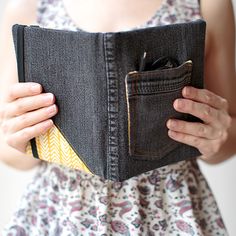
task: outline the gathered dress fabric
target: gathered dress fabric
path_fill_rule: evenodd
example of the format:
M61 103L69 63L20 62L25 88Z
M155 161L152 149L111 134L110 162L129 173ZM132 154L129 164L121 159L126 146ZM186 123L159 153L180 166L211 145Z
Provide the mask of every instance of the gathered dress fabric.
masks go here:
M158 168L121 182L116 182L109 180L105 180L97 176L88 174L82 171L72 169L56 164L42 161L33 178L24 191L22 196L12 217L3 230L2 235L7 236L31 236L48 235L52 236L85 235L91 236L130 235L165 235L182 236L186 235L195 236L224 236L228 235L224 222L213 194L195 159L180 162ZM145 27L186 22L201 18L199 0L163 0L161 5L149 20L141 25L125 30L130 30ZM43 27L78 31L81 30L69 15L62 0L38 0L37 13L37 24Z

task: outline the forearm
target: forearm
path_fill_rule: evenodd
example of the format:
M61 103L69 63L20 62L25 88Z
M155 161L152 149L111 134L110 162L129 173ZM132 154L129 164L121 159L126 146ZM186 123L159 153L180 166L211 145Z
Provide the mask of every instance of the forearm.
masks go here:
M236 154L236 116L231 116L232 120L231 126L228 131L228 137L226 141L222 146L218 152L218 153L213 156L207 158L204 156L203 155L199 157L200 159L209 164L217 164L226 160L230 158L234 155Z

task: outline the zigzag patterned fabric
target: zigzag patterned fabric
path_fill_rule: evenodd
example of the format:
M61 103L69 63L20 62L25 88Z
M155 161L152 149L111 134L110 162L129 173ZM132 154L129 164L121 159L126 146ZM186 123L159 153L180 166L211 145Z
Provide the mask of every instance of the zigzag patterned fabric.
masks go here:
M39 159L50 162L61 164L71 168L78 169L82 170L88 173L92 174L91 172L85 164L81 159L74 151L70 145L59 130L54 124L53 127L49 129L46 133L35 138L39 157ZM32 155L32 148L30 142L27 145L26 152L27 154Z

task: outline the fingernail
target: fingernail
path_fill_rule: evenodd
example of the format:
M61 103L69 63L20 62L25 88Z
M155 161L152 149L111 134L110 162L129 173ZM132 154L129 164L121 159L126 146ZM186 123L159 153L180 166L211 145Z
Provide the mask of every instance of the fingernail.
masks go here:
M176 132L175 132L171 130L168 131L169 136L174 137L176 136Z
M55 113L56 109L56 105L55 104L53 105L48 108L47 107L47 112L50 114Z
M176 103L177 108L181 108L180 109L184 107L184 103L181 99L177 99L176 102Z
M41 86L39 84L35 84L31 86L31 90L34 92L38 92L39 91Z
M177 122L174 120L169 120L168 122L168 126L171 128L173 128L177 126Z
M47 101L52 101L53 99L53 94L49 93L47 94L42 95L44 96L45 103Z
M190 91L189 87L184 87L184 91L183 92L185 96L189 96L190 95Z
M51 126L53 123L53 121L51 120L47 120L44 124L44 125L46 128Z
M168 120L166 125L167 125L168 128L171 128L171 120Z

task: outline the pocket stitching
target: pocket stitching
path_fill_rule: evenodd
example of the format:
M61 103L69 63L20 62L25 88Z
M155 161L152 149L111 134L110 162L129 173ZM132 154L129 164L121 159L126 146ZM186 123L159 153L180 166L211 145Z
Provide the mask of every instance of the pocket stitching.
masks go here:
M129 93L129 88L127 88L128 90L128 97L131 97L137 95L141 95L149 92L159 94L163 92L171 92L176 91L180 88L184 86L184 84L186 84L190 83L191 79L191 73L189 73L180 78L178 76L179 81L174 81L171 83L172 81L170 81L166 83L160 83L163 81L155 81L159 83L152 85L154 84L147 84L145 85L140 83L140 87L138 82L134 83L134 86L131 86L130 92Z

